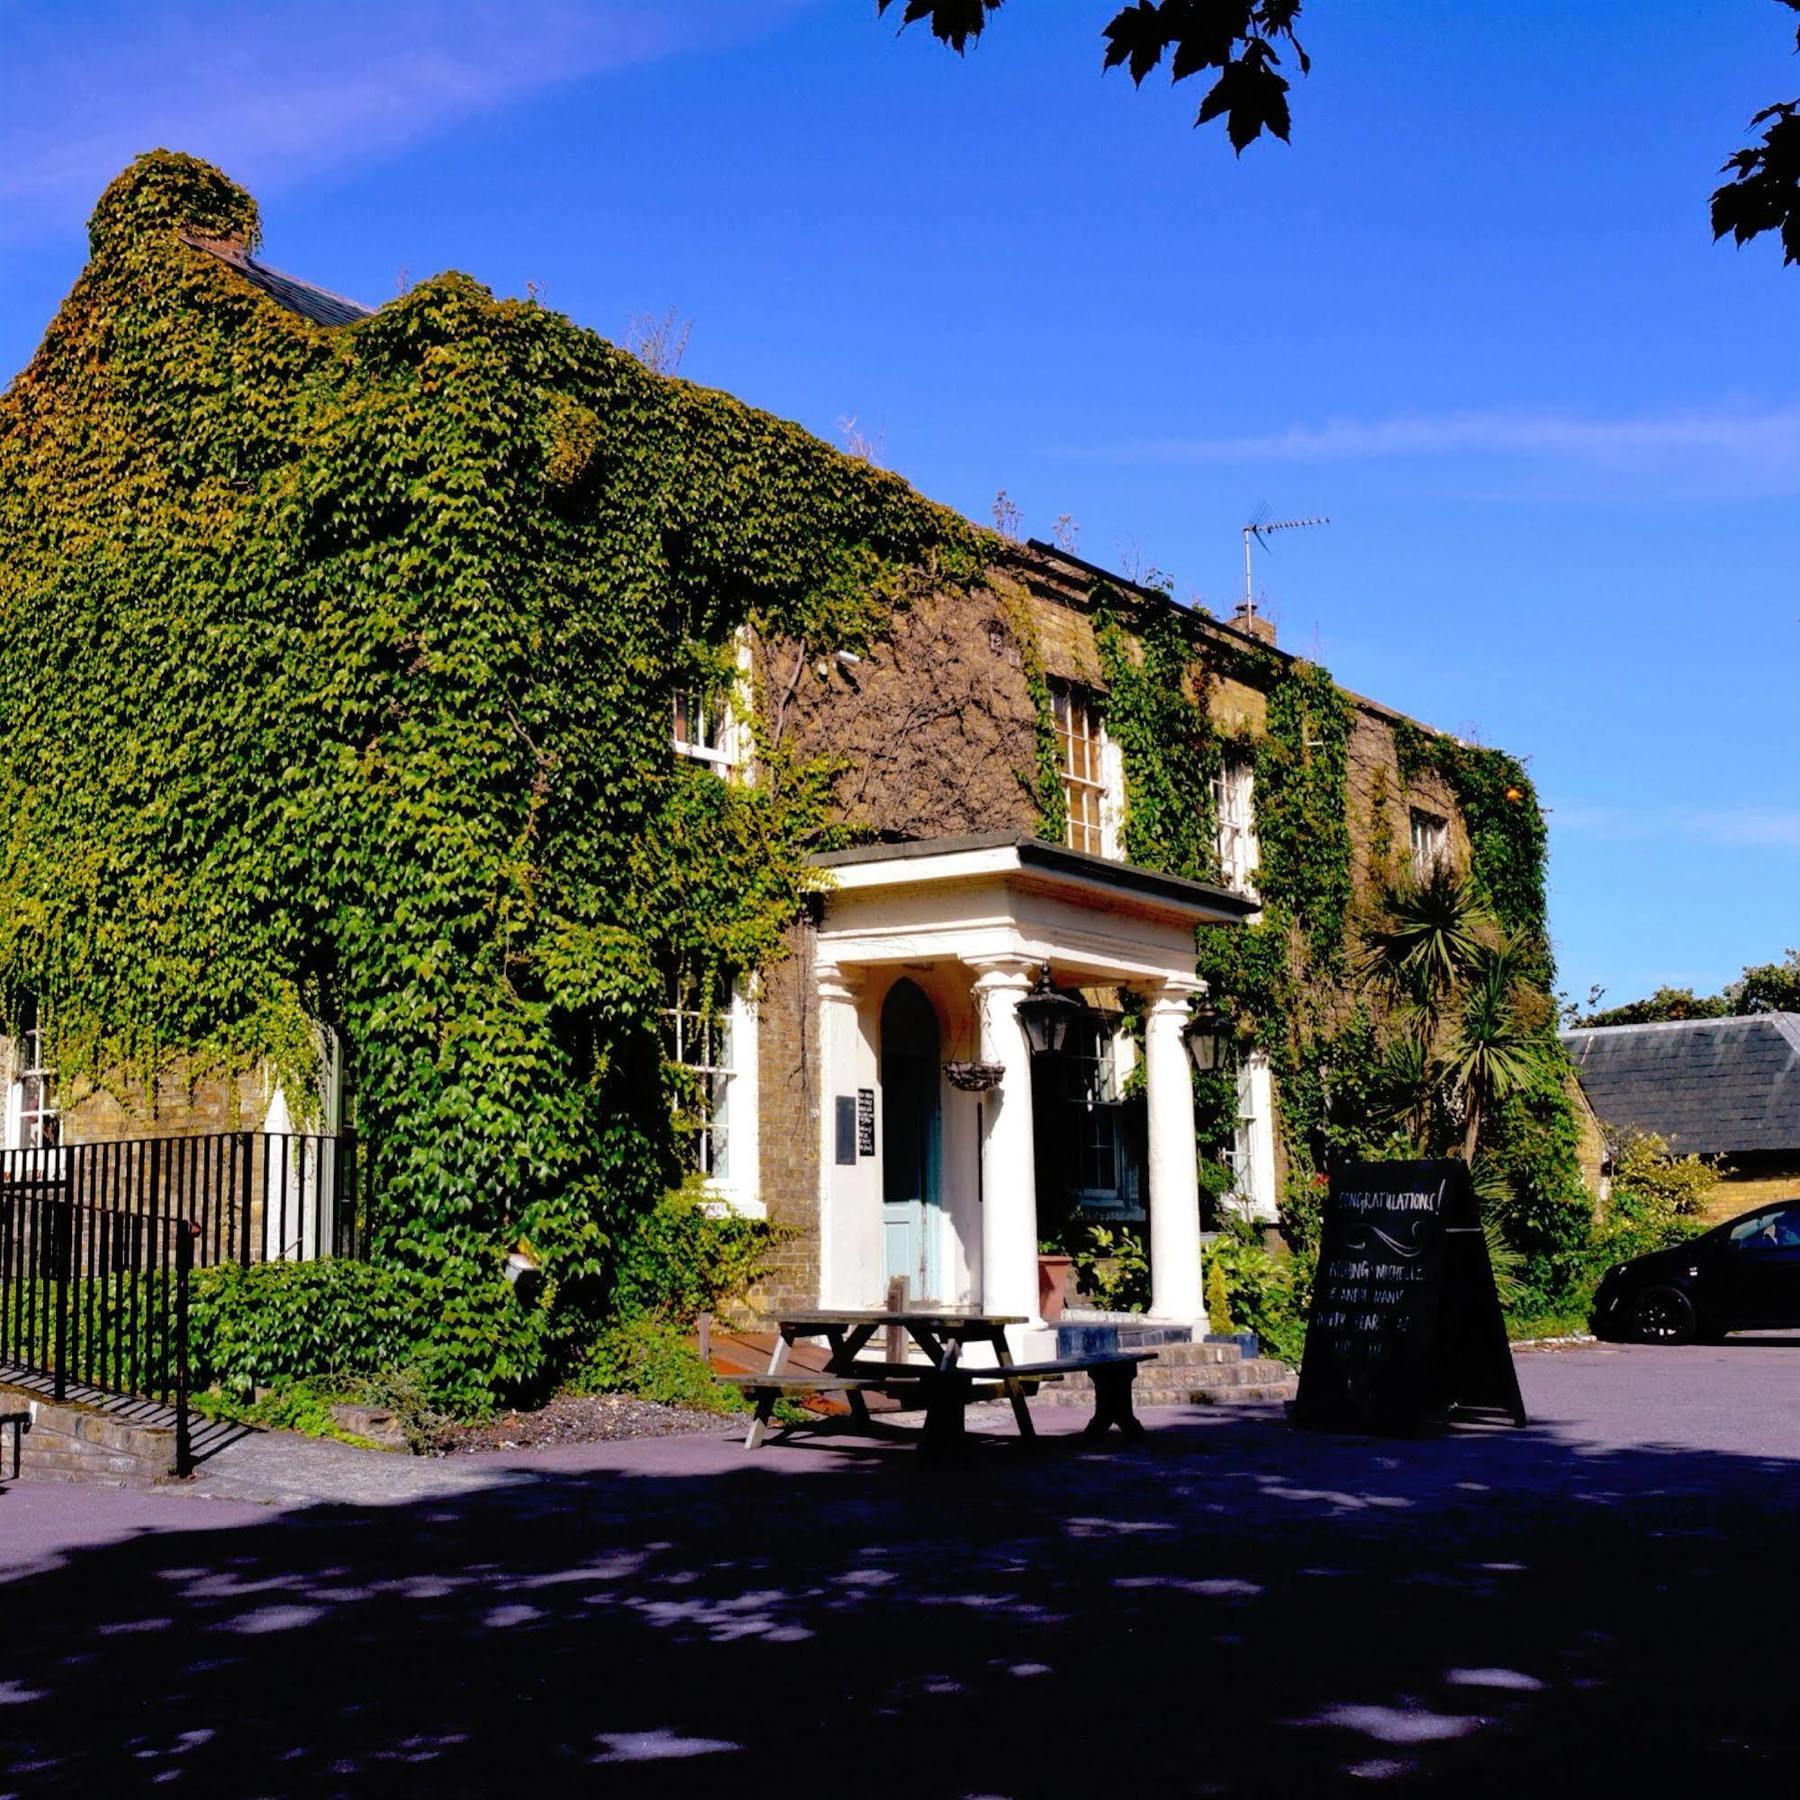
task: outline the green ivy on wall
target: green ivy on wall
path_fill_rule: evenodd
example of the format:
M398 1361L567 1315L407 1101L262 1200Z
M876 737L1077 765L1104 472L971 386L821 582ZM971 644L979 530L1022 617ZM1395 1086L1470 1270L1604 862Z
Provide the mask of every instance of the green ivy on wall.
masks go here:
M1520 760L1501 750L1461 743L1398 720L1394 726L1396 757L1403 782L1428 769L1441 777L1450 788L1470 839L1472 876L1500 922L1508 931L1524 931L1543 946L1541 972L1546 987L1554 975L1547 948L1547 829L1534 785Z
M1302 933L1311 970L1319 975L1340 973L1345 969L1346 926L1352 887L1351 849L1347 783L1349 739L1354 707L1323 668L1298 660L1286 666L1268 694L1266 735L1259 741L1256 762L1257 823L1261 855L1258 889L1270 903L1286 908Z
M1241 1047L1260 1047L1271 1063L1287 1177L1281 1204L1284 1226L1301 1259L1295 1289L1303 1293L1322 1200L1322 1170L1350 1157L1408 1155L1382 1021L1357 986L1354 966L1362 922L1355 901L1349 770L1354 704L1321 668L1199 638L1180 614L1158 608L1129 616L1121 596L1103 585L1094 591L1096 638L1108 690L1108 732L1122 751L1128 796L1124 849L1132 861L1196 878L1217 878L1212 778L1231 749L1211 727L1204 702L1210 680L1226 674L1266 692L1266 729L1239 747L1254 757L1262 915L1251 925L1199 933L1197 968L1236 1024ZM1393 726L1402 783L1429 767L1448 781L1469 833L1477 881L1503 923L1541 944L1544 915L1543 819L1522 765L1504 753L1461 745L1398 720ZM1546 1298L1584 1235L1588 1208L1576 1161L1577 1129L1554 1058L1548 1071L1498 1109L1489 1136L1489 1154L1510 1195L1505 1220L1536 1297ZM1239 1108L1234 1074L1224 1070L1195 1078L1197 1128L1205 1156L1229 1141ZM1389 872L1395 851L1389 777L1379 770L1368 800L1368 855L1377 885ZM1528 970L1535 985L1548 989L1548 954ZM1554 1029L1546 994L1543 1029Z
M1126 632L1119 619L1120 595L1103 583L1093 590L1095 638L1108 691L1106 715L1107 736L1120 746L1127 800L1122 843L1129 862L1198 880L1217 880L1215 777L1220 764L1220 746L1209 725L1204 698L1205 672L1192 637L1173 610L1158 607L1140 621L1135 635Z
M189 237L256 244L256 204L207 164L162 151L139 159L102 196L91 223L91 257L32 360L0 400L0 712L0 993L12 1018L34 1001L52 1022L64 1071L110 1082L184 1056L192 1073L273 1066L296 1097L315 1077L317 1024L346 1040L380 1248L418 1267L492 1258L495 1246L525 1235L564 1282L605 1275L610 1248L676 1172L658 1027L672 968L755 969L780 953L826 813L818 772L776 761L751 785L670 759L670 694L720 680L739 627L844 646L879 628L883 567L966 582L986 559L980 533L900 482L722 394L653 374L594 334L452 273L423 283L359 323L326 331L285 310Z

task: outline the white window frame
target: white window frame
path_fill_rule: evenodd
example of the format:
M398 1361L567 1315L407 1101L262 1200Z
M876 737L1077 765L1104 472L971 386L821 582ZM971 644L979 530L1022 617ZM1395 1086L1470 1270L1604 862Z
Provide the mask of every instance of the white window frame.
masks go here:
M714 697L697 688L678 688L671 697L671 743L676 756L708 765L726 779L750 780L753 745L748 721L752 659L748 632L740 630L736 639L736 675L727 688Z
M712 1111L706 1123L680 1135L697 1140L696 1168L707 1194L727 1209L745 1216L765 1217L759 1182L759 1094L756 1010L748 982L739 979L717 1007L666 1006L663 1051L670 1062L713 1080Z
M1232 1144L1222 1157L1234 1176L1234 1189L1225 1202L1247 1220L1261 1224L1275 1224L1279 1219L1275 1179L1272 1076L1267 1051L1255 1048L1240 1059L1237 1071L1237 1111Z
M1065 1050L1065 1086L1063 1103L1080 1114L1076 1198L1083 1210L1127 1213L1139 1205L1141 1197L1130 1159L1130 1137L1124 1128L1124 1093L1134 1062L1136 1042L1110 1019L1095 1022L1095 1055ZM1087 1149L1100 1147L1097 1133L1104 1130L1110 1134L1114 1181L1110 1187L1087 1186L1079 1180Z
M1260 847L1255 823L1254 762L1248 755L1227 755L1213 781L1216 829L1216 848L1224 885L1249 897L1255 897L1254 876L1260 864Z
M8 1149L59 1150L62 1143L62 1109L55 1102L56 1069L53 1057L45 1056L45 1031L34 1025L24 1029L11 1045L12 1070L7 1092L5 1122L5 1144ZM41 1102L36 1108L26 1108L26 1082L37 1081ZM43 1135L45 1123L49 1124L48 1139Z
M1434 868L1448 857L1448 820L1424 808L1414 806L1409 809L1409 828L1412 872L1415 880L1424 880Z
M1119 747L1111 742L1106 731L1104 713L1096 695L1070 682L1056 681L1051 684L1052 711L1057 741L1057 760L1065 807L1064 845L1083 853L1119 861L1119 829L1123 811L1123 761Z

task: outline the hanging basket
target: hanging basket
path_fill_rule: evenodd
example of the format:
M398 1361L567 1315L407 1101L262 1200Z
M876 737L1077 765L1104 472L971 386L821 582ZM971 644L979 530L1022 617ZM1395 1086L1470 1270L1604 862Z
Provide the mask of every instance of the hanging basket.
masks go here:
M964 1061L949 1061L943 1065L945 1077L958 1090L972 1092L990 1091L1000 1086L1004 1075L1004 1064Z

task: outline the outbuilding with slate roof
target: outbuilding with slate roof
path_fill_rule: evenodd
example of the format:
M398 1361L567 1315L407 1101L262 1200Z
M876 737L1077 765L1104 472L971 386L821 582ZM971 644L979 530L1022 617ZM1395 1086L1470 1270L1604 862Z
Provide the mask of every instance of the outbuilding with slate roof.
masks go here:
M1678 1153L1698 1155L1728 1170L1716 1210L1741 1210L1768 1198L1800 1193L1800 1013L1767 1012L1742 1016L1575 1029L1560 1034L1588 1104L1611 1143L1631 1133L1657 1133Z

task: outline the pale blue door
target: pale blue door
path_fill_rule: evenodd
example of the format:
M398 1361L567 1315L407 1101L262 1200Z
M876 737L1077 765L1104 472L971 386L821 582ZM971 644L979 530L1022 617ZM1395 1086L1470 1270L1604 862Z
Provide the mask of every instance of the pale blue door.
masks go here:
M912 1300L937 1299L936 1230L939 1196L940 1092L939 1036L935 1013L920 987L903 978L890 992L883 1006L881 1028L883 1219L887 1277L905 1276Z

